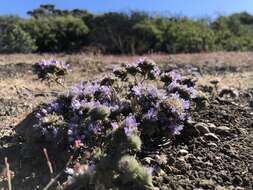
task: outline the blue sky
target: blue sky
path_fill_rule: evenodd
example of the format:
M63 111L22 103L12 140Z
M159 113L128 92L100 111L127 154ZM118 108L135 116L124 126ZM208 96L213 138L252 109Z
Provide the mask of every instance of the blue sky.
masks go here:
M230 14L236 12L243 11L247 11L253 14L253 0L1 0L0 11L0 15L6 15L13 14L22 16L26 16L26 12L33 9L37 7L41 4L48 4L46 3L55 4L59 8L70 9L79 8L88 10L95 13L98 13L110 11L119 11L140 10L149 11L153 13L171 14L184 15L192 17L215 16L219 14Z

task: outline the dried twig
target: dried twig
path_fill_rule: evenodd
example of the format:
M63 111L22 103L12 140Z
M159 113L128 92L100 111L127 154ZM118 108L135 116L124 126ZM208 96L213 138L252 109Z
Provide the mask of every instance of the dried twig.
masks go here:
M10 168L7 157L5 157L5 163L7 176L8 182L8 189L11 190L12 190L11 177Z
M52 164L50 160L48 155L47 150L46 148L43 148L43 150L45 157L47 161L47 163L50 173L50 177L52 180L53 173L53 169Z
M62 170L53 178L51 178L50 182L42 189L44 190L48 190L57 180L63 173L65 171L65 167L66 168L69 166L73 159L73 156L71 156L68 161L66 165L63 170Z

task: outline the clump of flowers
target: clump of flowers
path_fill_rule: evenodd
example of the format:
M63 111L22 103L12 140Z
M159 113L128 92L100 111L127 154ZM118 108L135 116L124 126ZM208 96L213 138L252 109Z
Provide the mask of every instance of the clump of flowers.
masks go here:
M53 80L57 82L59 82L61 78L68 74L70 70L70 66L63 61L59 60L54 59L56 58L52 58L50 59L46 59L42 60L35 65L35 71L38 75L38 77L42 80Z
M31 140L28 134L27 142L38 143L43 143L49 149L53 147L59 150L67 150L74 146L77 141L83 144L86 152L90 154L89 158L85 158L84 165L86 165L77 180L89 180L89 182L81 184L92 184L99 189L108 189L116 187L127 187L133 189L147 189L153 187L151 173L146 167L142 166L135 155L141 149L142 143L149 144L148 139L164 137L170 138L174 135L178 135L183 128L186 121L189 117L188 111L190 107L191 100L196 97L196 92L193 87L184 83L180 75L176 72L162 73L154 61L147 59L142 59L135 63L126 65L114 70L112 74L99 80L82 82L72 87L68 92L49 104L42 106L36 114L39 122L32 127L33 135Z

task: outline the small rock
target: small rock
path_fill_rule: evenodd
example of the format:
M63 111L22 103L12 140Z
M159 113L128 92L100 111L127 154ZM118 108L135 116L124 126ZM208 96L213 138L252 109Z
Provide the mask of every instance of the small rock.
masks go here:
M209 127L210 132L214 133L216 128L217 128L215 124L211 123L207 123L208 125L208 129Z
M208 143L208 146L212 148L216 148L217 146L217 144L212 142Z
M188 153L188 151L184 149L180 149L178 153L180 157L181 156L186 156Z
M162 165L166 165L168 163L168 159L167 155L163 154L162 155L161 153L160 158L158 161L159 164Z
M215 187L215 190L228 190L228 189L219 185Z
M231 129L228 127L224 126L220 126L215 129L215 133L223 136L227 136L231 134Z
M240 186L243 182L242 178L238 175L235 175L233 181L233 182L235 185L239 185Z
M219 141L220 140L219 137L218 137L213 133L207 133L206 135L205 133L205 138L208 140L215 141Z
M164 170L159 167L158 166L155 170L155 172L156 172L158 176L165 176L166 174Z
M214 189L215 184L214 183L212 180L208 180L204 179L199 181L199 186L205 189Z
M149 164L150 164L153 159L150 157L146 157L144 158L143 159L144 163Z
M202 122L195 124L194 126L200 133L201 134L211 133L210 132L208 128L208 125L204 123L200 123Z

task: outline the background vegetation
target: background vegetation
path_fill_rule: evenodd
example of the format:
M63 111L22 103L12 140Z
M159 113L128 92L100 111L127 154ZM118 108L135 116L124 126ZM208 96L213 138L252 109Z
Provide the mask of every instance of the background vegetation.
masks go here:
M152 16L144 12L136 12L124 13L112 12L96 15L83 10L76 9L72 10L64 10L56 9L54 5L46 4L28 12L29 18L22 18L10 16L0 16L0 53L11 53L16 52L20 53L37 52L72 52L87 51L97 53L130 54L138 54L154 52L179 53L184 52L188 53L218 51L250 51L253 47L253 16L246 12L238 13L228 16L220 16L214 20L206 19L193 19L185 17L176 17Z

